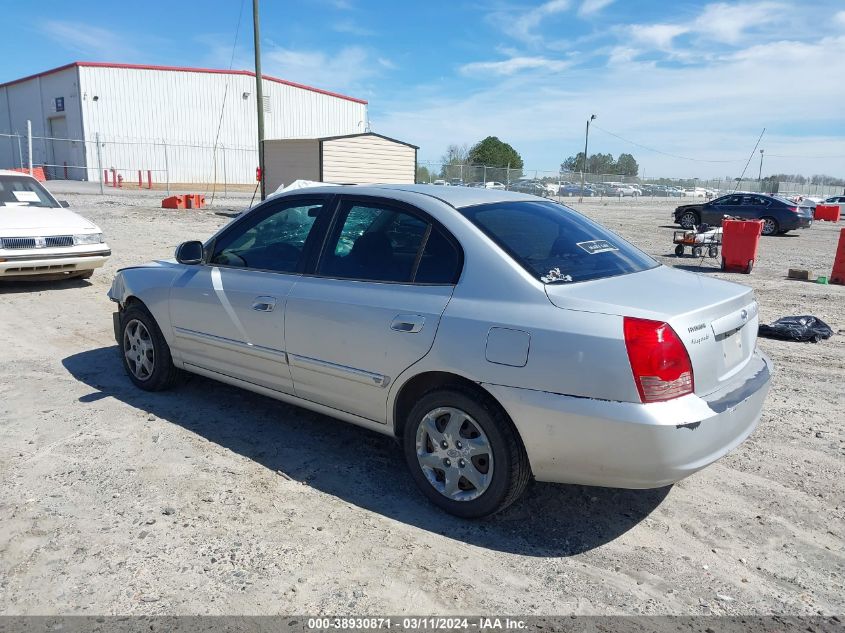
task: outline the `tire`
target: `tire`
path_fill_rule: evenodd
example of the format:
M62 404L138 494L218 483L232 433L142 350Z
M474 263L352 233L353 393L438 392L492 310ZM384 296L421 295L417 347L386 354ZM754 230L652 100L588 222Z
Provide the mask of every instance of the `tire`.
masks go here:
M753 271L754 260L749 260L749 261L744 271L744 274L749 274Z
M717 258L719 254L719 251L717 246L710 246L708 250L708 256L711 258Z
M675 247L675 251L674 251L676 256L679 257L683 256L685 250L683 245L680 244Z
M693 211L686 211L680 216L678 220L678 224L683 228L689 230L694 228L698 225L700 221L699 217L697 213Z
M770 236L775 235L780 231L779 226L777 221L773 218L768 216L761 218L764 223L762 231L762 235Z
M523 493L531 475L527 454L513 425L494 400L460 388L443 388L428 392L414 406L406 421L403 436L403 450L413 479L424 495L433 503L450 514L467 519L475 519L489 516L506 508ZM434 438L439 438L444 444L436 445Z
M693 257L698 258L702 257L703 255L703 251L704 251L703 247L698 246L694 246L692 250Z
M126 373L135 386L147 391L161 391L171 388L176 382L179 376L179 370L173 365L170 350L155 320L146 308L138 304L133 304L125 310L121 319L121 358Z

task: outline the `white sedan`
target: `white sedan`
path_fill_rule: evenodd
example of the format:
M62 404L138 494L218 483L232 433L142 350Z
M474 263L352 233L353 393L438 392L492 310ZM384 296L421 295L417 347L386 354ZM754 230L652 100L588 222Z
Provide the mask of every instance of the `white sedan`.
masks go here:
M102 266L111 253L100 228L67 208L67 203L60 203L34 178L29 175L12 171L0 170L0 280L28 277L51 278L89 278L95 269Z

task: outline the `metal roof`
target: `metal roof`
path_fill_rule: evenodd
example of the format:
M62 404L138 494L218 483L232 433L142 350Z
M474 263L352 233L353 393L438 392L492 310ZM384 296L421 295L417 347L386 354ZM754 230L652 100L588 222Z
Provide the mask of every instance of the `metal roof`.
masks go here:
M170 66L96 62L75 61L65 65L0 84L0 88L9 86L76 67L115 68L126 69L149 70L200 73L255 76L255 72L244 70L231 70ZM278 78L262 74L264 80L270 81L358 103L367 104L365 100Z

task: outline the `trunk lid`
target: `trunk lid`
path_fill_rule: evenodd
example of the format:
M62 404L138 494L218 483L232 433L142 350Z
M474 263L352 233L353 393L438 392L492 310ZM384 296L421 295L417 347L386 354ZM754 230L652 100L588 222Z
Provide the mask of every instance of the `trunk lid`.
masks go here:
M664 265L641 272L574 284L546 284L546 294L555 306L565 309L650 319L669 323L685 345L693 367L695 393L704 396L722 387L748 363L755 348L758 328L758 309L751 288L737 284L682 271ZM623 337L621 323L619 337Z

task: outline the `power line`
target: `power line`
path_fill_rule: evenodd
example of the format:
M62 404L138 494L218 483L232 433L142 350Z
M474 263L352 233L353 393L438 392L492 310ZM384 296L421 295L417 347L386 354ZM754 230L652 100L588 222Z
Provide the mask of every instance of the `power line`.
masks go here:
M671 157L694 162L711 163L720 163L724 164L729 163L739 163L744 161L746 159L719 160L699 159L675 154L656 149L630 140L608 130L603 129L599 126L594 124L594 127L618 139L646 150L670 157Z

